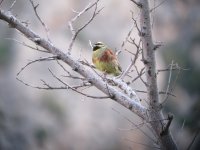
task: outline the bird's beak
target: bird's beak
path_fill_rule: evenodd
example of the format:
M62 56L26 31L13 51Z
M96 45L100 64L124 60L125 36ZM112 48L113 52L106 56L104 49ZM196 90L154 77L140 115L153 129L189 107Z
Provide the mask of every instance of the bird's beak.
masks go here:
M89 39L89 44L93 50L93 46L91 41Z

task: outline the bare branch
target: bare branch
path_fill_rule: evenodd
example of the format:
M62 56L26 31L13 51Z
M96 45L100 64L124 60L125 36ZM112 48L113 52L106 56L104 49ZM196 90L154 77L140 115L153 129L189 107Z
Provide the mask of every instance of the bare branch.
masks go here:
M131 111L135 113L140 117L146 120L150 119L149 118L147 114L148 114L147 108L143 106L143 105L128 97L127 95L120 91L116 88L108 84L91 69L93 68L87 67L85 66L75 59L70 55L66 53L54 46L48 41L42 38L31 30L25 26L14 16L10 13L0 10L0 19L6 21L22 33L29 39L38 45L47 50L54 55L67 64L76 72L77 72L87 79L88 81L89 82L104 93L109 96L111 92L112 98L113 100L122 105Z
M139 34L140 36L141 34L141 32L136 20L134 17L134 14L132 10L131 12L132 16L132 20L133 20L136 28Z
M145 86L148 86L147 82L143 80L145 79L142 78L142 74L144 73L142 73L144 69L143 67L140 71L140 73L136 65L134 65L135 68L138 75L138 76L142 82L143 82Z
M120 78L123 79L124 79L124 77L128 74L131 69L133 65L135 65L137 59L138 59L140 51L140 47L141 39L138 44L138 46L135 42L135 41L134 39L132 44L134 44L136 46L137 50L135 54L132 55L134 55L134 59L132 60L130 64L125 71L121 74Z
M190 150L195 141L198 136L200 132L200 128L198 128L194 136L194 137L188 147L187 150Z
M136 128L140 130L142 134L152 141L152 142L156 144L158 142L156 141L145 132L140 128L144 125L145 125L145 122L142 123L141 126L136 124L126 116L122 114L118 111L116 109L112 108L112 110L113 110L119 114L126 120L132 124L130 125L132 125Z
M150 14L152 12L159 7L165 2L168 0L165 0L161 1L158 5L157 4L154 8L150 9Z
M142 8L142 4L138 2L137 2L134 0L129 0L132 2L136 5L138 6L136 7Z
M68 22L68 25L72 34L72 36L68 49L68 54L70 54L74 43L76 38L81 31L92 22L94 18L98 15L103 8L102 8L99 10L97 10L97 7L99 0L96 0L94 3L90 4L87 6L72 19L70 19L72 20ZM73 24L79 17L92 8L94 7L94 11L92 16L83 26L78 28L77 31L74 29Z
M48 41L51 42L50 38L49 29L45 23L43 21L38 14L37 9L39 6L39 4L35 5L34 4L33 0L29 0L34 10L35 14L39 21L42 25L45 30Z
M139 73L137 71L138 75L138 76L133 79L130 83L131 83L135 82L139 77L140 79L142 75L146 73L145 72L144 69L146 68L142 68Z
M172 70L170 71L178 71L180 70L187 71L191 69L188 69L180 67L177 63L173 64L174 65L170 64L167 68L163 69L159 69L157 70L157 74L161 73L159 72L164 72ZM171 67L171 65L172 65L172 66Z
M72 87L68 84L63 81L54 74L53 73L49 68L49 71L55 79L56 79L61 83L70 89L76 92L77 93L78 93L87 97L93 98L96 99L104 99L109 98L111 97L105 96L93 96L83 93L79 91L75 88Z
M23 70L24 72L24 69L28 67L30 65L37 62L47 61L51 61L59 58L56 56L53 56L49 57L41 58L31 61L25 65L25 66L21 68L19 72L18 71L17 76L19 76L19 75Z
M172 59L171 67L170 68L168 81L167 86L165 97L163 103L165 103L165 102L168 98L168 94L166 93L169 93L169 89L171 81L172 73L173 60Z
M13 9L13 8L16 2L16 0L14 0L11 5L9 9L7 10L10 11ZM3 3L3 0L2 1ZM0 2L0 4L1 4L1 3Z
M145 66L145 71L147 86L146 85L147 91L147 99L149 100L151 109L150 108L149 116L151 120L156 120L157 118L162 119L163 119L163 115L160 105L159 95L158 91L156 66L155 49L154 51L155 46L153 42L151 26L149 3L149 1L147 0L140 0L141 4L142 2L142 7L140 15L140 26L141 32L140 36L142 41L142 47L143 51L142 55L142 59ZM177 146L172 137L171 133L169 132L163 136L160 136L160 132L162 131L163 125L164 124L157 122L153 122L155 123L151 123L151 127L152 127L156 134L156 136L159 140L159 146L163 149L171 149L176 150Z
M69 89L66 87L52 87L47 84L44 80L40 80L44 83L43 84L47 86L48 87L45 87L35 86L25 82L17 77L16 78L17 80L23 84L29 87L37 89L50 90L58 90L63 89L61 90L65 89Z
M15 39L9 38L5 38L5 39L14 41L15 42L29 48L33 50L40 51L38 52L51 53L47 51L46 50L42 50L37 47L33 47L29 45L24 42L21 42Z
M66 70L64 66L57 60L56 60L58 64L68 75L63 75L63 77L67 77L75 79L83 80L83 81L87 79L80 77L72 75L68 70Z
M132 32L135 26L135 24L133 24L130 29L124 41L122 42L121 49L123 49L123 48L131 35Z

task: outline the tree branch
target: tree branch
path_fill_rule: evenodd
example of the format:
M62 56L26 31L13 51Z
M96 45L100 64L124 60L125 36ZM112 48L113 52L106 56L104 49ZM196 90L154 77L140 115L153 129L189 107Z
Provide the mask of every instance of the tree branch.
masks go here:
M151 120L155 120L158 119L162 120L164 118L161 110L160 109L159 96L158 92L157 79L156 68L155 49L154 51L155 46L152 39L151 25L150 16L149 1L147 0L139 0L142 5L142 7L140 17L140 25L141 29L140 30L141 32L140 37L141 35L143 54L143 60L145 67L146 78L147 86L147 99L148 99L150 103L149 110L150 108L149 116ZM167 132L164 136L160 136L160 132L161 133L163 128L163 124L159 122L152 122L151 125L157 135L161 149L167 149L174 150L178 149L174 141L170 132Z
M91 83L107 95L113 94L112 95L112 99L123 106L135 113L140 117L146 120L148 120L147 109L143 106L134 100L134 98L130 98L126 95L116 89L104 81L90 68L83 65L68 54L65 53L61 50L54 46L48 41L42 38L31 30L25 26L15 17L11 14L7 12L0 10L0 19L3 20L8 23L19 31L25 35L23 36L25 36L36 44L47 50L54 55L67 64L75 71L82 75L84 77Z

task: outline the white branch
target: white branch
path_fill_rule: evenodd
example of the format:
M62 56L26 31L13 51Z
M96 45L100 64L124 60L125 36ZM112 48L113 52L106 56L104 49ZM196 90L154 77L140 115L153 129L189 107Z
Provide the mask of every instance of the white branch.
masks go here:
M64 53L63 52L63 51L54 46L48 41L42 38L31 30L25 26L15 17L9 13L4 11L0 10L0 19L3 20L8 23L22 33L29 39L38 45L42 47L47 50L54 55L55 55L61 60L67 64L75 71L82 75L84 77L91 83L107 95L112 96L112 99L122 105L136 114L140 117L145 120L148 120L147 109L135 100L130 98L104 81L90 68L83 65L68 54Z

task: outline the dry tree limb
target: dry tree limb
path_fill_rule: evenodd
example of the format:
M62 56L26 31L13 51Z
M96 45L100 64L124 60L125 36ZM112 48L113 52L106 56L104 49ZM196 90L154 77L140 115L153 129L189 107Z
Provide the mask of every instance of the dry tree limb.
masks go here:
M48 41L51 42L50 37L49 29L42 19L40 17L37 11L37 9L39 6L39 4L35 5L34 4L33 0L29 0L34 10L36 16L41 24L45 30Z
M165 0L161 1L158 5L157 4L154 8L150 9L150 14L152 12L159 7L168 0Z
M9 38L4 38L7 40L11 40L17 43L29 48L33 50L45 53L51 53L45 50L39 49L38 47L34 47L29 45L24 42L19 41L15 39Z
M92 22L94 18L98 15L103 8L102 8L98 10L97 11L98 2L101 0L96 0L94 3L90 4L87 6L72 19L68 22L68 25L72 34L72 36L68 49L68 54L71 54L71 51L76 38L79 33ZM92 17L81 27L80 27L76 30L74 29L73 24L79 17L92 8L94 7L94 11Z
M140 104L136 102L123 93L116 89L110 85L109 85L96 74L92 69L87 67L83 65L78 61L76 60L70 55L66 53L54 46L48 41L42 38L27 27L22 24L16 17L9 13L4 11L0 10L0 19L5 21L6 22L7 22L16 29L22 33L29 39L34 42L34 43L47 50L54 55L67 64L76 72L77 72L87 79L87 80L97 88L109 96L110 95L109 93L113 94L112 95L112 99L125 107L131 111L135 113L140 117L146 120L148 120L148 118L147 113L148 113L146 108Z
M145 67L147 87L147 99L149 100L150 104L149 108L150 108L149 116L151 120L162 119L164 118L162 111L161 109L160 111L160 103L158 90L157 79L156 68L155 49L154 51L155 46L153 42L152 36L151 25L150 15L149 2L148 0L139 0L142 5L140 17L141 32L140 37L141 35L143 54L143 62ZM177 148L176 144L170 132L166 132L168 133L163 136L160 136L161 131L162 133L163 124L158 122L153 122L155 123L151 123L151 126L155 132L157 137L158 138L161 149L165 149L176 150Z
M133 52L132 54L134 55L134 59L130 61L132 62L130 64L127 68L120 76L121 79L124 79L125 76L128 75L128 74L131 69L135 64L137 59L138 59L140 53L140 49L141 39L137 45L135 42L135 40L132 40L131 44L133 44L137 49L135 55ZM129 40L128 42L130 42Z
M108 96L95 96L89 95L79 91L76 89L78 87L73 87L66 83L55 75L50 69L48 69L52 76L56 79L61 83L67 87L67 88L72 90L75 91L75 92L87 97L97 99L102 99L111 98Z
M139 2L134 1L136 0L129 0L134 3L137 7L142 8L142 4Z
M9 9L7 10L10 11L13 9L13 8L16 2L16 0L14 0L11 5ZM2 0L2 2L3 2L3 1Z
M58 57L56 56L50 56L52 57L47 57L36 59L32 61L31 61L25 65L25 66L21 68L19 72L18 71L17 75L18 77L23 70L24 72L24 68L25 70L26 68L34 63L39 62L46 61L50 61L58 59Z

